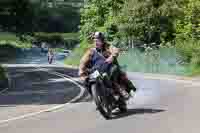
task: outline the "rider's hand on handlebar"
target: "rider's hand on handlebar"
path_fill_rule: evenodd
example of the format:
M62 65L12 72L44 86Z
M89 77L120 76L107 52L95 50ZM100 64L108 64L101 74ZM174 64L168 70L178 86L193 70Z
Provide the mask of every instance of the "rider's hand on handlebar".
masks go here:
M120 49L118 48L113 47L111 50L111 52L112 56L117 57L120 51Z
M87 76L80 76L80 80L83 81L84 81L89 77Z
M105 61L105 62L110 64L111 63L113 62L114 58L115 57L112 56L108 57Z

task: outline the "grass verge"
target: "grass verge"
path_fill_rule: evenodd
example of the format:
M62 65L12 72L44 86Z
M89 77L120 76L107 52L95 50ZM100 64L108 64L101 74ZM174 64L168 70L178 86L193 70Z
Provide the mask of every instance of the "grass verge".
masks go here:
M45 37L46 38L51 38L55 36L59 36L65 40L74 40L78 38L79 38L79 33L51 33L41 32L37 32L33 34L35 34L35 36Z

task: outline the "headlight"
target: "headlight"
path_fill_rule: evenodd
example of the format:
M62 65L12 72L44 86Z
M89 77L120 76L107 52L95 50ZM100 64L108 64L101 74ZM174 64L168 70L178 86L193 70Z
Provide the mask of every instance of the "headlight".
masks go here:
M91 78L98 78L96 77L100 76L100 74L98 70L97 70L91 74Z

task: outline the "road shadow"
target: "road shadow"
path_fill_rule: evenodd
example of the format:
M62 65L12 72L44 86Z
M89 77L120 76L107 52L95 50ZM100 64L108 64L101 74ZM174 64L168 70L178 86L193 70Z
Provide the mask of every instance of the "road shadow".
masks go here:
M145 108L137 108L135 109L128 109L126 113L122 113L118 112L113 113L113 115L114 115L112 119L118 119L126 117L133 115L146 114L152 114L164 112L166 110L161 109L157 109Z

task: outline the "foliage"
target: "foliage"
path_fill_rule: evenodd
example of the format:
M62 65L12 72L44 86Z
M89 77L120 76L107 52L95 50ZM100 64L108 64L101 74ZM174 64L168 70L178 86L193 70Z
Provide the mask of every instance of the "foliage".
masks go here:
M59 36L65 40L72 39L78 39L79 38L79 34L77 33L57 33L59 32L55 33L57 32L53 33L49 33L41 32L37 32L33 34L37 37L51 38Z
M78 66L80 62L80 60L83 55L86 51L88 49L93 46L89 43L87 42L89 41L85 40L81 42L80 46L75 48L73 52L70 56L66 58L65 63L65 64L74 66Z
M176 46L177 50L181 55L183 61L187 63L192 63L194 65L200 66L200 55L199 57L200 49L200 41L195 39L190 39L186 40L177 40L176 42Z
M17 34L13 34L8 32L0 32L0 41L5 40L15 41L19 41L19 38L15 35Z
M34 14L36 9L29 1L25 0L14 0L11 2L10 9L10 16L12 17L13 21L12 25L14 29L14 31L18 33L22 33L23 34L25 32L31 32L33 27L35 14ZM31 29L28 31L27 30L27 29Z
M56 8L39 8L39 9L36 14L38 14L36 18L35 17L36 22L35 29L36 32L77 32L78 30L78 26L80 22L80 16L78 11L76 10L78 9L74 9L71 7L64 7L60 8L54 7Z
M0 46L4 45L8 45L13 46L19 48L30 48L31 46L31 42L33 41L33 37L28 35L23 35L19 37L15 34L14 33L6 32L0 32Z
M35 32L34 39L36 43L46 42L48 43L53 47L61 46L65 46L67 48L71 49L75 47L75 45L79 43L79 34L77 33L51 33L37 32L36 34Z
M0 80L4 80L6 78L5 73L5 72L4 68L0 65Z
M56 42L57 43L65 41L64 40L64 38L58 33L54 33L50 34L46 33L35 33L35 36L34 36L37 41L40 42L49 42L53 43Z
M177 35L177 39L186 39L191 38L200 39L200 1L196 0L188 0L183 7L183 15L177 20L176 27Z
M12 1L8 1L2 2L6 4L2 4L1 0L0 2L0 8L1 6L0 15L1 20L0 25L0 30L12 32L14 32L20 35L23 34L30 34L30 36L32 32L77 32L78 30L78 26L80 22L80 15L79 8L73 7L73 3L79 4L77 3L83 3L83 1L78 1L78 2L73 0L68 2L61 2L61 5L50 7L49 4L50 1L44 0L46 1L41 0L37 1L25 0L10 0ZM54 4L56 1L54 0Z
M86 37L88 40L90 36L92 32L93 32L100 29L104 31L109 31L107 30L111 27L109 26L115 26L113 20L113 16L117 15L120 10L121 9L124 2L122 1L124 0L101 0L103 1L95 0L88 0L85 2L86 4L82 10L81 11L81 24L80 29L81 27L81 38L83 41ZM103 27L105 28L102 28Z
M200 38L200 0L123 0L125 1L116 0L111 2L111 0L102 0L100 5L98 0L87 0L87 1L84 7L81 11L81 38L82 40L86 39L90 40L90 36L92 32L99 30L100 31L105 32L108 41L110 41L118 47L131 46L128 44L133 44L135 45L137 41L142 42L135 46L140 47L146 47L143 45L154 47L153 43L159 46L155 48L158 48L165 46L175 46L176 44L176 49L180 54L183 64L190 64L193 66L200 66L200 46L199 42ZM146 49L147 52L150 49ZM149 61L151 59L148 57Z
M18 48L29 48L31 47L33 42L35 43L33 44L39 44L42 42L47 42L51 44L55 47L59 46L64 47L71 49L73 49L79 42L79 34L77 33L52 33L38 32L34 33L34 36L25 35L21 35L20 38L13 33L5 32L0 32L0 45L10 45L15 46ZM56 45L55 43L56 41Z
M133 36L137 39L144 41L146 43L150 43L155 42L158 44L162 42L163 41L167 42L173 40L174 36L173 35L175 32L174 21L175 23L176 18L180 13L179 7L180 5L178 1L168 1L164 0L160 1L152 0L146 1L132 0L128 0L123 11L121 12L121 16L125 16L120 20L121 24L125 23L125 27L124 31L130 34L129 35L129 36Z
M182 12L181 7L185 0L179 0L171 1L163 0L159 1L155 0L142 0L144 1L136 0L124 0L126 1L118 0L113 0L115 1L107 0L100 1L96 0L88 0L85 5L81 12L81 35L82 39L87 38L89 39L90 34L95 31L100 29L107 34L107 38L109 41L113 41L119 38L119 40L123 39L127 44L129 40L138 40L142 41L146 43L150 43L154 42L158 44L164 41L165 42L171 41L175 38L174 34L176 31L175 26L175 22L177 18Z
M199 74L200 60L200 40L199 42L200 36L200 1L194 0L189 0L187 1L186 1L183 7L183 15L177 20L176 27L176 47L177 49L180 53L182 58L186 63L190 63L191 69L193 74Z

